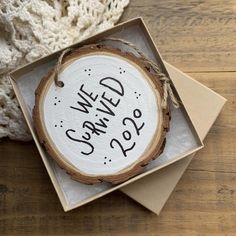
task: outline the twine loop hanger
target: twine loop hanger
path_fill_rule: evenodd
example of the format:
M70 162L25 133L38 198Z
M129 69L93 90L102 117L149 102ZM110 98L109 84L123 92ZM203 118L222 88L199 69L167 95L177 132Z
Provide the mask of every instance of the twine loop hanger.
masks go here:
M61 72L62 61L65 55L72 51L74 49L70 48L65 48L67 49L63 50L58 59L55 67L54 78L55 85L62 88L63 86L64 88L64 82L59 80L58 76L59 77L60 70Z
M163 87L163 96L161 105L164 110L167 106L169 96L172 102L172 103L175 108L179 108L180 106L180 102L179 102L174 94L170 78L164 73L160 70L159 66L152 60L148 58L147 57L136 45L128 41L122 39L116 38L105 38L101 40L98 42L110 41L119 42L124 44L130 47L135 50L144 61L151 65L152 68L157 75L158 75ZM65 55L70 53L75 49L71 48L66 48L68 49L63 50L58 59L57 63L55 67L54 77L55 85L59 87L64 87L64 82L59 80L59 75L62 68L62 62Z

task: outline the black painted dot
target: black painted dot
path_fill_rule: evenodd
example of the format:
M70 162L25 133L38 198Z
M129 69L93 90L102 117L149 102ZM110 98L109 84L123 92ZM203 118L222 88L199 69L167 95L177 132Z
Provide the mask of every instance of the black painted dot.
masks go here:
M89 77L91 74L88 74Z
M135 98L138 99L138 97Z
M106 159L107 159L107 157L103 157Z
M111 159L108 161L111 162Z
M134 93L137 94L136 90Z
M122 72L119 73L122 74Z
M141 96L141 94L138 95Z
M123 73L127 72L125 71L124 69Z
M54 106L56 106L56 103L54 103Z
M88 70L91 71L91 69Z
M57 99L57 97L54 98Z
M63 121L59 121L62 123L63 123Z
M104 165L106 165L106 162L104 162Z
M57 125L54 126L57 127Z
M123 68L119 67L120 70Z
M59 100L58 102L60 103L62 101Z
M61 124L60 127L63 127Z
M83 70L86 72L87 70L88 69Z
M98 115L99 114L94 115L97 117Z

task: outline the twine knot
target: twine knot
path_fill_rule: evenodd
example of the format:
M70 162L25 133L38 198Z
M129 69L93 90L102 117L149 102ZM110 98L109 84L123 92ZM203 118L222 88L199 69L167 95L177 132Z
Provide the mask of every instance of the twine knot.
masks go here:
M168 101L168 97L170 97L171 101L172 101L173 105L175 108L179 108L180 107L179 102L174 94L171 84L171 82L170 78L165 75L167 74L162 73L157 65L157 64L150 60L149 61L153 69L159 77L161 82L162 82L163 88L163 96L161 105L164 110L167 106Z
M161 75L160 81L162 81L163 85L163 93L162 104L161 104L164 109L167 107L168 97L169 96L172 102L174 107L177 108L181 107L180 106L178 101L174 94L170 83L170 79L163 74L164 75Z

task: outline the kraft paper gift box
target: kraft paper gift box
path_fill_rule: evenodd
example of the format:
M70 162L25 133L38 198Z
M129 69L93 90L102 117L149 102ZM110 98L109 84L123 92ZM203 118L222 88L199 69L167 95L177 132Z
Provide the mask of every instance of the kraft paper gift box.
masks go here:
M182 100L182 105L180 109L176 109L171 105L170 107L172 115L170 132L168 132L166 146L163 153L155 160L145 167L144 171L138 175L119 185L112 185L108 183L101 183L90 186L71 180L70 176L56 164L56 162L46 153L35 132L32 116L32 110L34 106L35 99L34 92L42 78L54 66L61 50L22 67L10 73L10 77L12 85L26 120L42 159L63 206L64 210L67 211L85 204L113 191L134 182L177 161L197 151L203 147L202 141L197 133L189 115L184 106L186 101ZM124 39L133 43L138 47L150 58L158 63L163 72L167 72L161 57L153 42L149 33L141 18L137 18L121 24L81 42L68 47L77 47L81 45L92 43L106 37L114 37ZM174 87L176 95L178 94Z
M226 99L200 83L166 62L165 63L166 67L170 76L177 89L182 100L186 101L185 105L200 137L203 141L223 107L226 101ZM187 167L195 154L193 154L161 170L139 180L122 188L121 191L150 210L157 214L159 214Z

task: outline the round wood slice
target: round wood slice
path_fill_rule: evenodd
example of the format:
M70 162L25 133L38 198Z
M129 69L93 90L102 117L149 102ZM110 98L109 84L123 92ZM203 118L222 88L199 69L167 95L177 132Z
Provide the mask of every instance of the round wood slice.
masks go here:
M63 59L59 80L65 83L63 87L56 86L54 80L54 70L44 77L36 91L36 99L33 116L37 133L41 142L45 147L47 151L57 162L63 168L76 180L89 184L105 181L113 183L118 183L126 180L140 172L145 165L160 155L164 148L165 142L165 135L169 127L169 110L161 107L163 92L162 86L158 76L152 70L149 64L131 54L110 47L93 44L77 49Z

